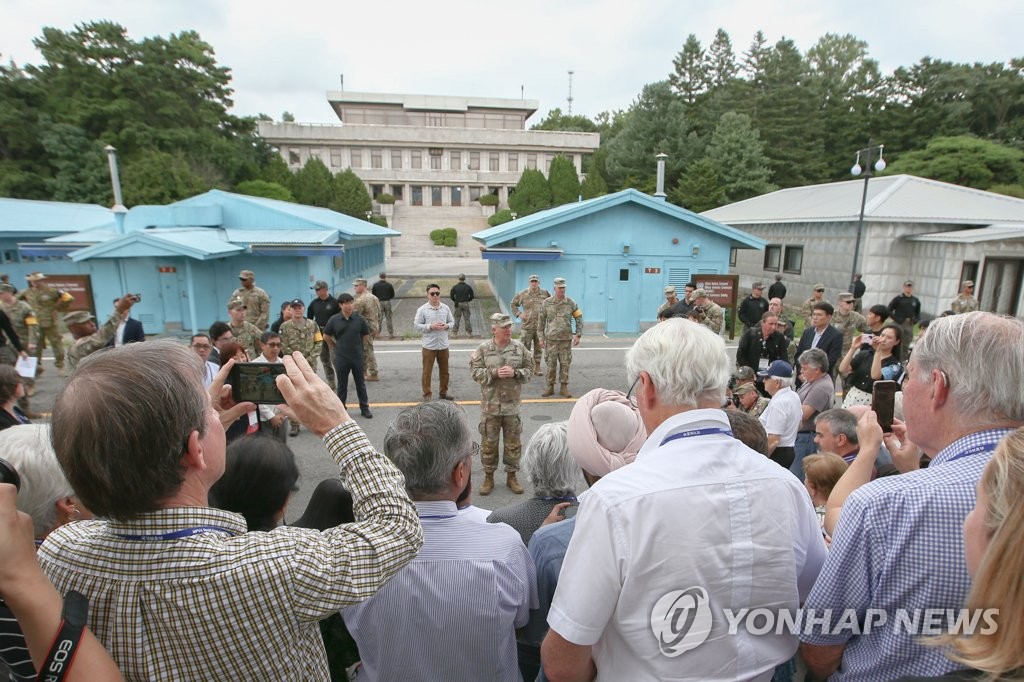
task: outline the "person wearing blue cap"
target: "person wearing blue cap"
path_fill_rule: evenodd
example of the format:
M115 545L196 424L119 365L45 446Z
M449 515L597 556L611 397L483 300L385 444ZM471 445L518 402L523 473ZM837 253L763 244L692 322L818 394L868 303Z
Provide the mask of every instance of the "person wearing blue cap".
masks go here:
M759 418L768 436L768 450L770 458L785 468L789 468L795 457L794 447L802 415L801 401L797 393L792 390L794 375L792 366L784 360L775 360L765 370L757 374L763 380L765 389L771 397L768 406Z

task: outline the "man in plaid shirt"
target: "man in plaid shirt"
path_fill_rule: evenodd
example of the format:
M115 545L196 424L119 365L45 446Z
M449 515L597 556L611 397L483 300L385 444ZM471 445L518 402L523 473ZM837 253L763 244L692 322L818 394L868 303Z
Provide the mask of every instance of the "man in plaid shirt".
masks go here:
M357 522L323 531L282 526L269 533L247 533L244 517L208 507L206 494L225 469L224 423L230 423L253 405L232 405L225 383L227 364L205 393L199 356L172 340L127 346L91 356L82 363L56 401L51 431L58 457L80 499L102 520L71 524L50 535L38 554L45 571L61 592L75 589L90 598L89 625L113 656L126 679L151 680L229 679L328 680L329 672L318 620L371 596L415 556L423 541L416 510L405 492L402 474L373 448L360 428L350 419L337 396L298 353L284 359L287 372L276 380L293 416L323 440L354 500Z

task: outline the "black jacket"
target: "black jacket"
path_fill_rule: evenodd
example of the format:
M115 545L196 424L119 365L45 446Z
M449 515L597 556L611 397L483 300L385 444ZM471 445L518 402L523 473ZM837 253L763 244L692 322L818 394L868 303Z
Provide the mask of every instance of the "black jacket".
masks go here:
M784 284L780 281L771 284L768 290L768 299L775 298L784 299L787 293L787 290Z
M829 365L829 374L835 377L835 368L842 355L843 334L830 324L826 328L818 344L817 348L824 351L828 357ZM803 333L798 346L794 361L798 364L800 355L805 351L811 348L815 335L814 327L808 327Z
M762 315L768 311L768 301L764 297L756 298L750 295L741 302L738 308L738 316L741 322L750 327L757 326L761 319Z
M767 358L768 362L787 358L788 342L784 335L778 332L773 332L767 339L763 339L760 324L756 328L752 328L742 335L738 345L736 356L736 364L740 367L745 366L749 367L756 373L759 369L759 360L763 357Z
M450 299L455 303L468 303L474 299L474 292L471 286L464 282L459 282L450 290Z

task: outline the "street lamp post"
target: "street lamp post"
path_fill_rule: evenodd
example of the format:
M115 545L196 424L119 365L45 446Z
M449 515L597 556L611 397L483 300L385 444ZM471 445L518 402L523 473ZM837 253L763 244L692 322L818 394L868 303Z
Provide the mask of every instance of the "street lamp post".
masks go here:
M855 245L853 256L853 262L850 281L853 282L858 271L858 260L862 236L868 184L873 174L872 170L879 172L885 170L886 164L883 158L884 144L875 145L869 140L868 146L856 152L856 159L855 164L851 169L851 174L856 177L863 173L864 181ZM865 158L865 163L863 169L860 163L862 154ZM878 160L872 165L873 158L877 151Z

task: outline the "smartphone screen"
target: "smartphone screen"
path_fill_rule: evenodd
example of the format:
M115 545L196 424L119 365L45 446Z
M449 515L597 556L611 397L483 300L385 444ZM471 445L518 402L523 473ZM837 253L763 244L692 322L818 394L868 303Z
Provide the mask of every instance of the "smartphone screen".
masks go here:
M876 413L878 422L884 433L888 433L892 431L892 427L894 416L894 407L895 395L897 386L895 381L889 380L880 380L874 382L872 389L872 410Z
M283 397L276 384L276 376L285 373L285 367L283 363L272 364L268 363L253 363L236 363L232 368L229 375L229 382L232 387L232 394L235 402L251 402L261 404L280 404L285 402Z

